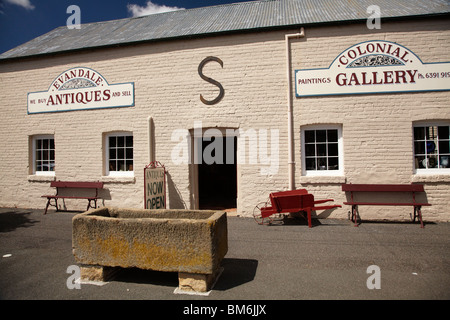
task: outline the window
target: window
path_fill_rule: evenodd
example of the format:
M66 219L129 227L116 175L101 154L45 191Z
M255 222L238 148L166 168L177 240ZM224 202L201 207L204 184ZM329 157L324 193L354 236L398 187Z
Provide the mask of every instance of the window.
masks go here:
M40 136L36 136L32 138L33 144L33 173L37 175L55 175L55 144L53 135L42 135Z
M302 157L303 171L304 175L341 175L343 171L342 168L342 160L341 131L340 127L316 127L306 128L302 130L302 148L303 152Z
M107 164L106 173L107 175L120 176L131 176L134 174L133 169L133 135L130 133L114 133L112 134L108 134L106 138L106 147L107 151L106 160L106 166Z
M450 172L450 166L449 162L450 158L450 125L446 124L431 124L429 125L418 125L414 127L414 159L416 172Z

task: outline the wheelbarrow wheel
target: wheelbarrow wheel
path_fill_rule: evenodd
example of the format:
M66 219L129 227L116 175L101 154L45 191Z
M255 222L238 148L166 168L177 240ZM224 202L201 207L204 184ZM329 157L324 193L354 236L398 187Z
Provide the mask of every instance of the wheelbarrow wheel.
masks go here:
M261 202L256 205L253 211L253 216L256 222L261 225L269 225L273 222L272 221L271 217L265 217L267 218L262 217L261 212L261 208L266 207L267 207L267 201L265 202Z

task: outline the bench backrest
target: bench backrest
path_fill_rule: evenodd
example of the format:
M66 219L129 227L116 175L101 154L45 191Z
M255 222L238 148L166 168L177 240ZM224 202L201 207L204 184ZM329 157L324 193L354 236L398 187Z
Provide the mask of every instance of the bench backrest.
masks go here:
M424 187L420 184L342 184L342 191L349 191L354 192L352 191L367 192L424 192Z
M82 182L62 181L52 181L50 185L51 187L62 188L94 188L99 189L103 188L103 182Z

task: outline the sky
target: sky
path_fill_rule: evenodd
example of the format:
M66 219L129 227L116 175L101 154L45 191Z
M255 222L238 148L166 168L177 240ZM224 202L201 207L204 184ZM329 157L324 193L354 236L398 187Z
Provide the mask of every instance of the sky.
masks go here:
M70 10L68 14L68 6L75 5L79 7L81 24L95 22L119 19L163 12L182 9L186 9L232 3L250 1L248 0L132 0L18 0L0 0L0 54L7 51L61 26L65 26L68 20L73 24L75 20L73 18L74 11Z

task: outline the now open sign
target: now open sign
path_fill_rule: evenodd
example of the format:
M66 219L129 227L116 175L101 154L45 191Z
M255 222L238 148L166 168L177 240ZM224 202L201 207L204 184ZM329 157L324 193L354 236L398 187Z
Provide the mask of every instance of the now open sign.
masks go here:
M166 209L166 195L165 174L165 170L164 166L160 166L152 162L144 170L144 187L145 209Z

